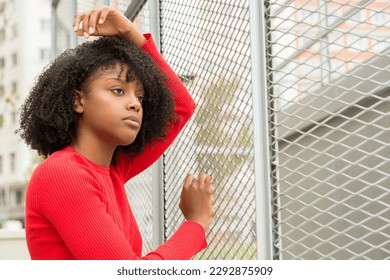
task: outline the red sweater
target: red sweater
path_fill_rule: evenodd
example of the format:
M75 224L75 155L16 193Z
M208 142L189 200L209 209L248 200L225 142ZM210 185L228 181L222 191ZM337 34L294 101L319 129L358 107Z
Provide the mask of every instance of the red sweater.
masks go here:
M158 52L150 35L146 34L147 42L142 48L153 58L168 78L168 85L174 95L179 121L171 127L165 142L156 144L153 148L147 147L143 153L132 160L123 154L118 155L117 163L107 168L98 165L77 153L73 148L67 147L50 155L43 163L36 168L29 182L26 195L26 238L29 251L32 259L189 259L206 247L205 233L203 228L200 224L189 221L184 222L168 241L146 256L141 257L142 247L142 238L129 204L124 185L127 181L148 167L158 159L173 141L191 116L195 108L195 104L182 83Z

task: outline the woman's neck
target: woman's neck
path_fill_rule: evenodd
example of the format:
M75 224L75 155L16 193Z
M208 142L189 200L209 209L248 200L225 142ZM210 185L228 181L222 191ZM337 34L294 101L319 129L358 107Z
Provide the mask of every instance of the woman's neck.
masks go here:
M97 141L92 141L95 139L88 139L82 138L82 140L76 139L70 146L77 152L86 158L97 164L106 168L110 166L114 152L116 147L107 145L101 142Z

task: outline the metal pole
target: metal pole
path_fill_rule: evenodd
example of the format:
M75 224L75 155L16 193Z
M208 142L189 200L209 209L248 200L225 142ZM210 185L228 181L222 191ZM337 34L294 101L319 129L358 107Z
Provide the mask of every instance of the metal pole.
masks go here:
M152 167L152 198L153 230L153 244L155 248L160 245L165 241L164 220L164 194L163 187L164 189L163 172L163 161L161 157ZM157 46L158 50L160 50L160 11L159 0L148 0L149 10L149 17L150 31Z
M161 51L161 47L160 40L161 40L160 35L161 30L160 29L160 1L158 0L150 0L148 1L149 7L149 18L150 30L149 30L153 36L154 40L159 51Z
M73 26L70 26L69 29L69 36L70 40L69 44L69 48L75 48L77 45L77 36L73 30ZM73 16L75 16L77 13L77 0L73 0L72 3Z
M267 102L266 47L265 43L266 39L264 13L264 1L253 0L249 0L250 21L251 54L253 107L254 151L256 202L256 218L257 248L258 258L263 260L272 259L273 254L272 223L271 188L270 170L269 131Z
M52 9L51 26L51 41L52 45L51 52L51 59L55 58L58 54L57 39L57 16L56 12L58 1L57 1L55 6L53 3L51 11Z
M124 13L125 16L131 20L135 20L134 19L137 15L137 13L142 7L145 4L146 0L132 0L128 7ZM155 1L146 1L149 3ZM149 4L149 8L151 5L152 4Z

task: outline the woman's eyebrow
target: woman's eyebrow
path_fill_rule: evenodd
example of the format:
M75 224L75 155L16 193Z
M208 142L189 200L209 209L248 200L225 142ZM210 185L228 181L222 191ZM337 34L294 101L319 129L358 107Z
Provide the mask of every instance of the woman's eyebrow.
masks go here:
M126 77L120 76L116 74L118 73L112 73L112 75L108 74L108 78L107 76L106 80L114 80L118 81L127 82Z
M111 80L122 81L123 83L124 80L118 77L109 77L105 79L107 80Z

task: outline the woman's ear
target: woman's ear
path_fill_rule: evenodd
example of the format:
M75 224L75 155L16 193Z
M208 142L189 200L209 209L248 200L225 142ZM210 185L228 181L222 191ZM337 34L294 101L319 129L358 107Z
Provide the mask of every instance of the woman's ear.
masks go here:
M77 113L83 113L84 109L84 93L80 91L76 90L75 92L74 109Z

